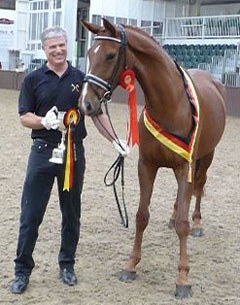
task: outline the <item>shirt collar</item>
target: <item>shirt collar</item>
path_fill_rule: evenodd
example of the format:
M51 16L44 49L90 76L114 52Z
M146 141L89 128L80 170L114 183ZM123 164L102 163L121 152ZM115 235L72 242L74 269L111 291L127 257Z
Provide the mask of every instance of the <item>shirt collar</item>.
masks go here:
M46 60L43 66L42 65L43 71L45 74L48 73L54 72L47 67L47 62ZM66 71L65 71L63 75L65 75L69 73L73 68L72 64L68 61L67 60L68 66L68 67Z

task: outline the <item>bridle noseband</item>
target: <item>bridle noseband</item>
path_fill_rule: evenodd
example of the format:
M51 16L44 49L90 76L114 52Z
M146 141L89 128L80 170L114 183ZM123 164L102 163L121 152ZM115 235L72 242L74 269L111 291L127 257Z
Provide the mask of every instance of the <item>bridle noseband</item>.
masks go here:
M111 101L111 97L114 89L117 87L118 83L117 75L119 68L121 65L121 61L123 61L122 67L123 66L125 70L126 68L126 47L127 43L125 30L124 29L122 25L118 25L119 29L120 29L121 39L115 38L116 37L101 36L97 36L93 39L96 40L101 40L112 41L120 44L120 47L116 64L115 64L113 72L109 81L106 81L99 77L95 75L90 73L86 74L84 81L85 82L89 83L90 85L95 85L104 90L105 92L103 96L101 97L97 91L98 90L95 90L93 86L92 87L92 88L100 103L100 106L102 103L106 103L110 101Z

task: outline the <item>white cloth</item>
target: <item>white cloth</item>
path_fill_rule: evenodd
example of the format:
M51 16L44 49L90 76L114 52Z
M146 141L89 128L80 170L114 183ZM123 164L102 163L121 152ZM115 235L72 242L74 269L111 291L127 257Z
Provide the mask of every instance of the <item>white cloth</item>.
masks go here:
M112 143L113 143L113 147L117 150L117 152L123 156L124 157L125 157L130 153L130 149L128 145L127 146L127 142L119 139L115 140L113 140Z
M57 129L58 128L60 124L60 119L59 121L57 114L58 116L58 110L56 106L53 106L47 113L45 117L42 118L41 123L47 130L53 129Z

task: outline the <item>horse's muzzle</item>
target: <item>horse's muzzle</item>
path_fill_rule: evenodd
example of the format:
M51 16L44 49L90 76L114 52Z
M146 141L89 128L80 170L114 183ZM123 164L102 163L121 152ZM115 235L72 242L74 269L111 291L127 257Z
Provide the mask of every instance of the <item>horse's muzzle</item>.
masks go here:
M80 101L80 106L81 110L84 114L89 116L93 116L99 113L100 109L101 109L100 106L99 102L95 102L86 100L82 101Z

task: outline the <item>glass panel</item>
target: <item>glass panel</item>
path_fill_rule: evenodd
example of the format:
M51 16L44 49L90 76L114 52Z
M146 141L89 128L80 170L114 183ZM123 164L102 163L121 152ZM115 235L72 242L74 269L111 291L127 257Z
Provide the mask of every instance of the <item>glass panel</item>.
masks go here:
M36 34L37 26L37 14L33 14L32 17L32 34L30 38L31 40L35 40L37 37L37 32Z
M114 23L114 17L110 16L106 16L105 18L112 23Z
M119 24L127 24L127 18L125 18L117 17L116 19L116 23Z
M48 26L48 21L49 13L44 13L44 18L43 29L47 28Z
M137 19L129 19L129 23L128 24L132 26L137 26Z
M0 0L0 9L4 9L15 10L16 1L14 0L6 0L8 1L4 0Z
M38 24L38 33L37 37L39 40L40 36L41 31L42 33L43 27L43 14L38 14L39 19Z
M54 0L53 7L54 9L58 9L61 8L61 0Z
M81 57L85 57L85 41L81 41L79 45L80 50L79 51L79 56Z
M32 10L37 10L37 2L33 2L32 5Z
M42 10L43 8L43 2L41 0L38 4L38 10Z
M59 25L60 27L61 23L61 12L57 12L53 14L53 25Z
M44 1L44 9L49 9L49 1Z
M92 15L92 23L96 24L101 25L101 15Z
M141 26L143 29L144 30L148 33L150 34L151 32L151 21L142 20L141 22Z
M153 24L153 35L158 35L162 34L163 28L163 24L162 22L154 21Z

